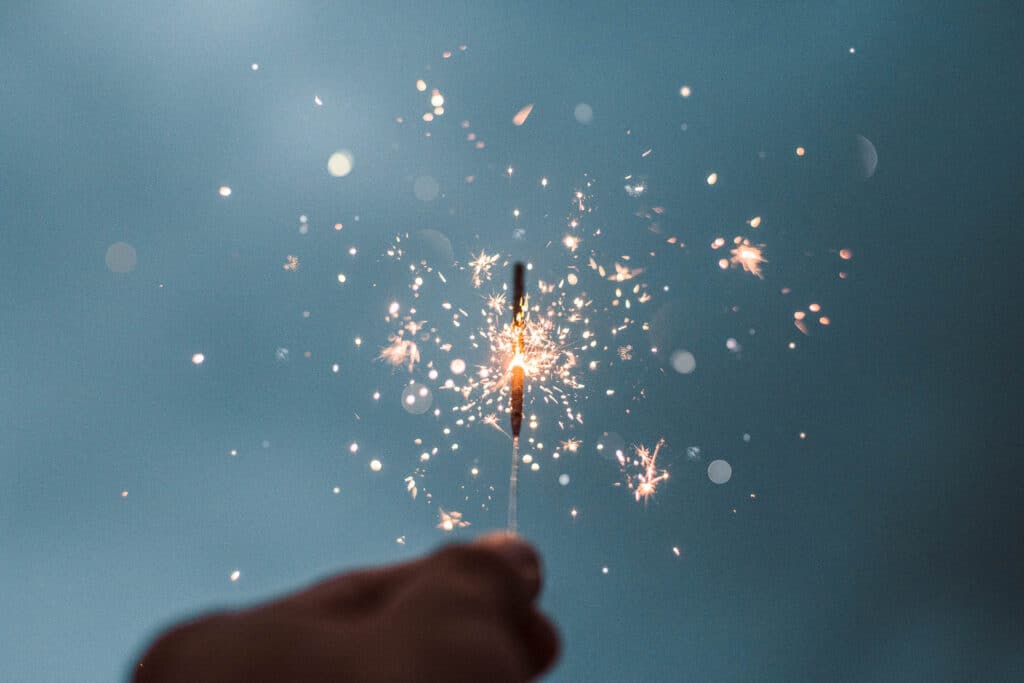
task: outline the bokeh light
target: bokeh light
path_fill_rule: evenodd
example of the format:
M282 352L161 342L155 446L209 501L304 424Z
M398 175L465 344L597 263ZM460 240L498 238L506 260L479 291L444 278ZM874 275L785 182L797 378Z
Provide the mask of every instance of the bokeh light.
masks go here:
M329 174L334 177L344 177L350 174L353 169L354 159L351 153L347 150L339 150L330 155L327 164L327 169Z
M670 357L670 362L673 368L677 373L684 374L689 374L695 371L696 365L696 361L694 356L691 352L684 350L675 350Z
M416 199L426 202L434 200L438 195L440 190L440 186L437 180L429 175L424 175L416 178L413 185L413 191Z
M707 469L707 473L710 480L717 485L721 485L726 483L731 479L732 473L732 467L727 461L720 459L716 459L710 463Z
M431 391L426 385L418 383L411 383L405 387L402 393L401 401L403 409L411 414L418 415L425 413L431 408L433 401L433 396Z
M111 272L120 273L127 273L135 270L137 263L137 254L135 248L130 244L123 242L117 242L109 246L106 252L105 259L106 266Z
M590 104L584 103L578 103L574 109L574 116L577 122L588 126L593 120L593 110Z

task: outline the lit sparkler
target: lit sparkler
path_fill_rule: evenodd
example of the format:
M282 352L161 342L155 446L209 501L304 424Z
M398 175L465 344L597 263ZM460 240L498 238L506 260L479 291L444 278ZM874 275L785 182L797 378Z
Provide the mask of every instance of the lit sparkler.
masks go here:
M519 456L519 439L523 416L523 398L525 379L525 313L524 309L525 297L525 269L522 263L516 263L514 267L512 308L513 316L512 330L513 334L513 356L511 366L510 421L513 441L512 466L510 476L510 484L508 522L508 529L514 533L517 529L517 487Z

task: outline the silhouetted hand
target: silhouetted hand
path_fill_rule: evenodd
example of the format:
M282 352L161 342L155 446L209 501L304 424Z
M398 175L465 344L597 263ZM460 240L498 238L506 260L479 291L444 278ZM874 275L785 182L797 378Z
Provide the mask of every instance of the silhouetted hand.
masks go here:
M468 544L450 545L424 558L400 565L352 572L328 579L296 594L251 609L213 614L176 627L158 639L135 668L135 683L235 683L288 683L416 681L485 681L489 683L523 682L540 674L556 660L560 643L553 626L534 604L541 588L540 558L531 546L517 537L498 532Z

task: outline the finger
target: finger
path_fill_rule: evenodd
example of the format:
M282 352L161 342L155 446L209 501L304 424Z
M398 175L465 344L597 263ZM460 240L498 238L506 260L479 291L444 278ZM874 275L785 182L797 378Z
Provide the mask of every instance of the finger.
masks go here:
M520 538L506 532L496 532L482 537L471 544L453 544L425 557L392 566L351 571L319 582L286 600L289 604L320 607L332 612L372 609L423 575L433 575L443 585L471 573L475 584L481 579L489 584L492 602L500 593L508 593L506 597L525 607L535 599L541 588L540 560L535 550Z
M549 619L536 609L532 609L530 615L522 624L520 633L529 666L529 677L536 677L548 669L557 659L561 648L559 635L555 627Z
M500 531L491 533L478 538L473 544L492 551L503 557L507 563L519 573L525 585L530 601L534 600L539 594L542 586L542 566L540 557L535 548L513 532Z
M424 570L435 576L430 582L441 600L465 600L467 607L476 605L487 610L497 609L503 614L526 614L539 593L541 585L539 558L530 546L523 541L502 535L501 539L492 535L472 544L447 546L433 555L424 565Z
M322 608L332 612L339 611L349 612L374 608L389 597L391 593L410 582L423 571L423 566L427 558L420 558L415 560L385 567L354 570L319 581L306 589L286 599L290 603Z

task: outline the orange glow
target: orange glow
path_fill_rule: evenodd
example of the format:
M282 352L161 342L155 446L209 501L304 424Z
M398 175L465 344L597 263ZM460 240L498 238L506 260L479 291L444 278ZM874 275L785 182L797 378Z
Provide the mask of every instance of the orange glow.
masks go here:
M531 114L534 104L530 103L525 106L517 112L513 118L513 124L516 126L522 126Z
M730 260L732 264L741 266L743 270L752 274L760 278L764 278L761 272L761 264L768 262L763 258L762 245L752 245L746 240L742 240L737 247L731 250L732 257Z

